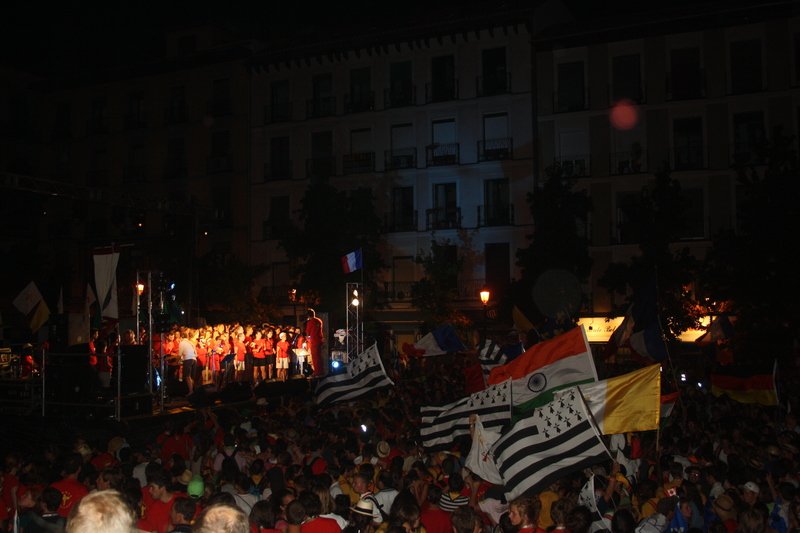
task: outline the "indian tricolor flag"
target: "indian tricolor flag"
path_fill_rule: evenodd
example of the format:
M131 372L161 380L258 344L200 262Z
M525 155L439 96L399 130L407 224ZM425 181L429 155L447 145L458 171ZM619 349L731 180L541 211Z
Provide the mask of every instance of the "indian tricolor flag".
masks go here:
M661 406L661 376L659 363L632 372L586 385L580 385L580 390L589 409L601 433L606 435L658 429Z
M512 402L516 412L525 412L553 401L553 393L568 387L597 381L597 375L587 338L582 325L556 337L536 344L509 363L493 368L488 378L488 386L512 379Z

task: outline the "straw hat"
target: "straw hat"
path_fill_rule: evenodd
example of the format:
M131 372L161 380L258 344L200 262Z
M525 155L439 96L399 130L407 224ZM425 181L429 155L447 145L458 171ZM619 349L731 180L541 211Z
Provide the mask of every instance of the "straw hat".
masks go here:
M193 477L191 470L187 469L181 473L181 474L177 480L179 484L186 486L192 481Z
M390 454L391 450L389 443L383 440L382 440L377 443L376 448L376 452L379 458L385 458Z
M733 499L729 495L722 493L714 501L712 505L714 510L721 520L736 519L737 514Z
M373 516L373 512L374 506L372 501L368 500L360 499L355 506L350 507L351 512L367 516Z

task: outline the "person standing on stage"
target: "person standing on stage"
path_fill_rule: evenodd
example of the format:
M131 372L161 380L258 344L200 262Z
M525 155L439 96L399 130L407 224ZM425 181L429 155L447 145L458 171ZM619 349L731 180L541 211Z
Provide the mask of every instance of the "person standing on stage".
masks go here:
M192 394L194 385L196 365L197 355L195 347L190 338L192 333L187 329L181 329L181 341L178 346L178 352L183 364L183 374L188 390L188 394Z
M286 340L287 336L286 332L279 332L279 340L276 346L276 356L277 378L280 381L286 381L288 377L290 343Z
M309 308L307 311L308 317L306 323L305 333L313 367L313 377L320 377L326 374L322 359L321 348L323 341L323 323L321 319L316 316L314 309Z

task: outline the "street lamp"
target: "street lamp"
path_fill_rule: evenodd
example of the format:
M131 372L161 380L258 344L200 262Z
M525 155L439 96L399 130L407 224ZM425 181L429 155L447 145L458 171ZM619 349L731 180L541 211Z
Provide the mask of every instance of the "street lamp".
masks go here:
M144 292L145 286L139 279L139 274L137 271L137 282L135 286L136 292L136 343L140 343L140 301L141 297Z
M487 337L488 317L488 303L490 299L491 293L488 287L485 286L480 290L479 295L480 299L483 305L484 316L484 320L483 337L485 341Z
M298 319L296 306L297 300L297 288L290 288L288 291L288 295L289 299L292 304L293 308L293 313L295 322L295 326L298 326Z

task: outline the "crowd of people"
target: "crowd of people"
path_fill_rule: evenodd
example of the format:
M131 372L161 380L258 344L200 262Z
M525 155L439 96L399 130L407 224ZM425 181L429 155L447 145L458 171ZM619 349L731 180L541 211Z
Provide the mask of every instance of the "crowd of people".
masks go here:
M0 519L4 530L89 532L172 531L283 533L586 533L601 529L617 533L788 533L800 530L800 430L793 400L790 408L741 404L711 395L706 388L683 386L677 407L658 430L615 436L621 455L581 471L565 473L560 480L536 492L507 502L504 487L486 482L464 466L472 442L469 436L457 437L446 450L428 450L419 445L420 405L441 404L463 397L465 357L450 355L412 361L408 367L390 368L395 385L375 391L366 399L320 407L307 397L256 400L244 408L219 406L164 418L163 425L148 433L123 424L101 438L77 434L68 442L6 453L0 483ZM213 328L197 335L214 339ZM585 491L590 478L595 490Z

